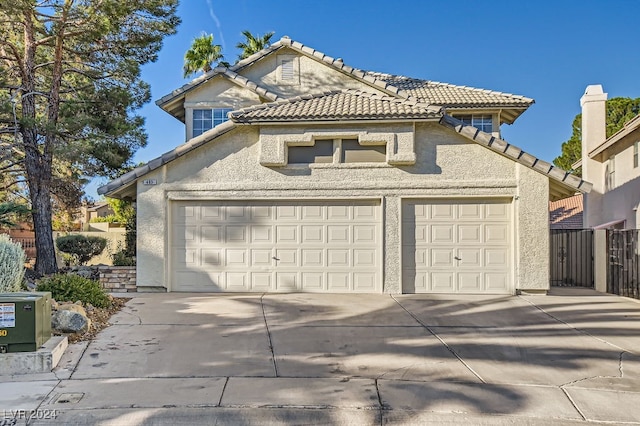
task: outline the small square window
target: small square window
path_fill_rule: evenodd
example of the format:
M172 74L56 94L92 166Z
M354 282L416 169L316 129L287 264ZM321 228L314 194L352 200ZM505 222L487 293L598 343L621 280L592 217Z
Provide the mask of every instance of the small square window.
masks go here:
M227 114L233 109L231 108L215 108L211 109L197 109L193 110L193 137L199 136L203 133L228 120Z

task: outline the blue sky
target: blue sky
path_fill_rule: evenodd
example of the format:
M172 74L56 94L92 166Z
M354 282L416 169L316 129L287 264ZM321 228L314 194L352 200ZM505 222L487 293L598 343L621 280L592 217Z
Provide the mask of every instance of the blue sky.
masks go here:
M194 38L203 32L212 33L216 43L221 45L227 61L234 63L238 53L235 45L242 40L241 31L246 29L257 35L274 30L274 41L285 35L333 57L342 57L346 64L358 68L523 95L535 99L536 103L513 124L502 126L503 137L511 143L540 158L551 162L560 152L561 144L570 137L573 118L580 112L579 100L588 84L602 84L609 97L640 97L640 60L638 36L639 0L557 0L553 1L459 0L452 2L424 0L231 0L182 0L178 13L183 20L177 34L166 39L158 61L143 68L143 77L151 86L154 101L185 83L182 74L183 56ZM152 102L139 111L145 118L150 143L136 154L134 162L146 162L184 142L184 125L163 111ZM97 197L92 184L87 190L88 196Z

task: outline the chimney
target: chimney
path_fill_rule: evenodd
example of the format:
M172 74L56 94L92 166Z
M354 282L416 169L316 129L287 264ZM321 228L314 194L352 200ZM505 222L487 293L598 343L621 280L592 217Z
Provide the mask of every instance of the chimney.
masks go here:
M580 100L580 104L582 109L582 175L583 179L594 184L593 190L601 194L604 192L604 186L603 163L593 160L589 158L589 153L602 144L606 139L606 106L607 94L603 92L602 85L588 85L584 94Z

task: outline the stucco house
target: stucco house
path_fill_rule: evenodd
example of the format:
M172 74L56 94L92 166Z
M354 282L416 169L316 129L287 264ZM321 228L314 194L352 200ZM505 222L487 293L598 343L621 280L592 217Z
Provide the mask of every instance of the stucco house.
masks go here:
M160 99L157 104L172 116L185 123L186 143L98 189L103 195L136 200L138 224L138 291L271 292L467 293L513 294L519 291L544 292L549 288L549 245L548 202L590 189L590 184L524 152L500 138L500 124L512 124L534 101L522 96L360 70L286 37L268 48L228 68L216 68Z
M640 114L627 122L622 129L610 137L606 139L606 104L607 96L601 85L589 85L581 99L582 115L582 158L573 168L582 166L582 177L593 184L593 190L584 197L584 228L607 229L636 229L640 227L640 163L639 159L640 137Z

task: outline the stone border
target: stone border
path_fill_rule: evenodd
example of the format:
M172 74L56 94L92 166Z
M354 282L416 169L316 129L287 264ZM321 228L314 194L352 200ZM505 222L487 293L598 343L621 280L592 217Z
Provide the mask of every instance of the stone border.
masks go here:
M99 282L104 289L109 292L137 292L136 277L136 266L98 266L99 276Z

